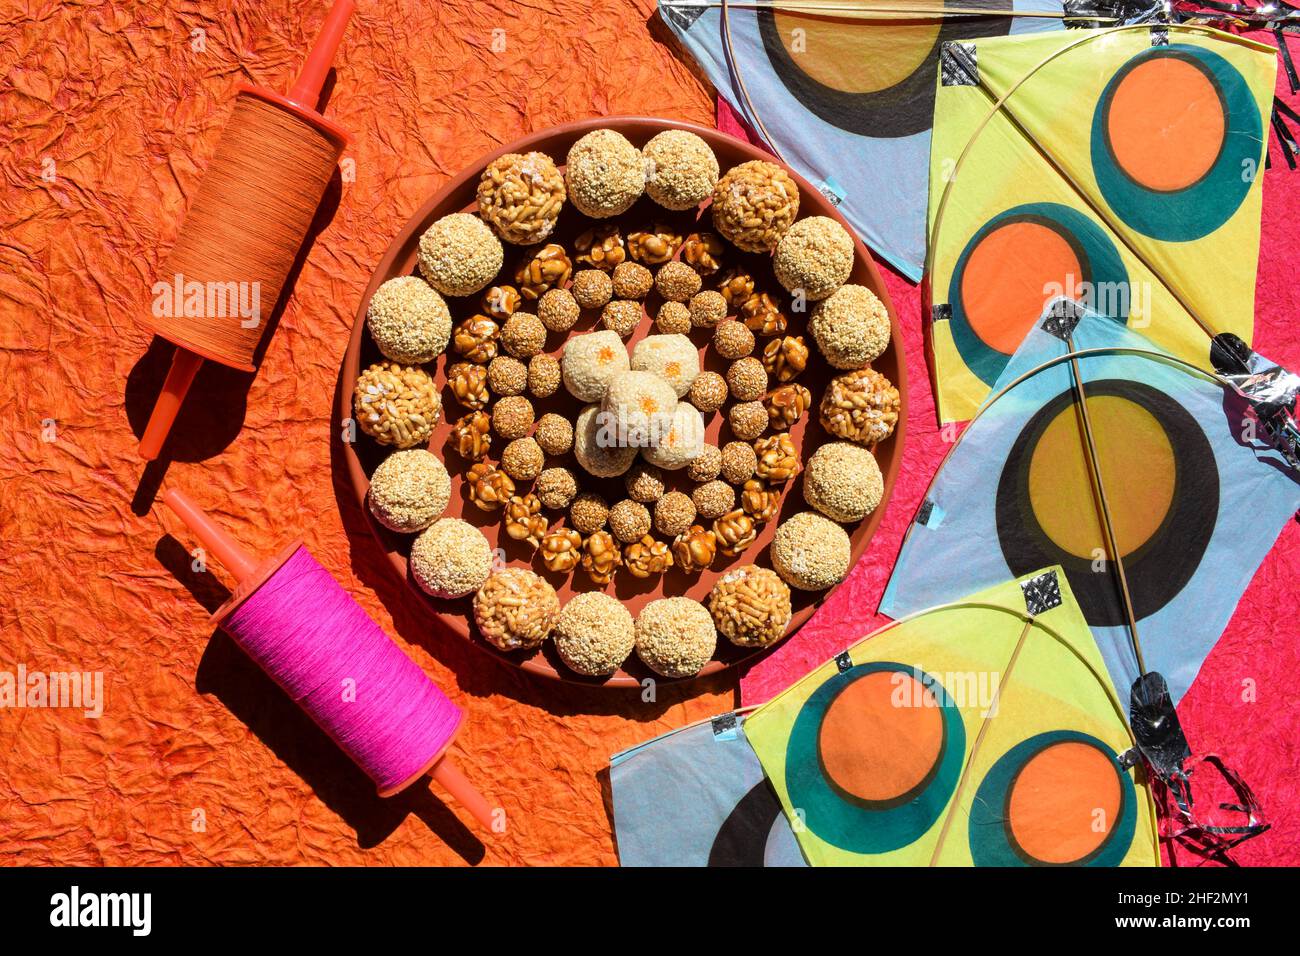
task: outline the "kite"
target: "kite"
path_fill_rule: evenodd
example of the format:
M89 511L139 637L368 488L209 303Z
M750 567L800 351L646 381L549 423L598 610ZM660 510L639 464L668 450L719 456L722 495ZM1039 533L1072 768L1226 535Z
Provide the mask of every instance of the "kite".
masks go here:
M1252 575L1300 504L1299 476L1287 456L1269 443L1267 423L1258 417L1261 406L1238 391L1254 387L1246 377L1235 383L1161 352L1133 330L1067 299L1057 299L1007 364L991 395L941 465L910 527L882 601L880 613L898 617L1049 564L1061 565L1117 687L1129 687L1146 674L1163 675L1172 704L1181 699L1226 625ZM1264 384L1288 380L1265 363Z
M1060 568L1048 568L891 624L845 651L754 712L746 723L746 734L773 786L811 865L1159 866L1156 810L1139 761L1133 759L1135 741L1068 580Z
M611 757L610 778L616 838L622 866L806 866L792 830L744 734L744 715L733 712L666 734Z
M937 405L942 422L966 421L982 403L1049 301L1064 296L1120 325L1136 328L1166 353L1208 369L1211 338L1222 331L1251 341L1261 214L1261 176L1276 70L1273 48L1202 26L1160 24L947 42L941 52L930 160L929 243L926 278Z
M660 15L723 96L778 155L830 198L872 249L914 282L921 278L926 230L922 198L926 193L930 132L935 112L934 83L941 46L946 43L996 35L1061 30L1064 14L1060 0L897 0L879 4L846 4L831 0L745 3L741 0L659 0Z

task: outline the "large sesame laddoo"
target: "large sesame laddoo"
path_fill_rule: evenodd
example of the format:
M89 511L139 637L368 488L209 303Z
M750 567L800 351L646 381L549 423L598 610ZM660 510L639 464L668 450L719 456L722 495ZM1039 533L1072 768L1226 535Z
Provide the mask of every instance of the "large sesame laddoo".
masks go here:
M869 289L861 285L850 284L842 286L811 310L808 326L819 350L834 368L850 370L863 368L882 354L889 344L891 332L889 316L881 300Z
M504 251L500 241L488 226L478 217L463 213L455 213L437 220L423 234L419 242L418 261L421 274L440 294L452 296L468 296L486 287L501 269L504 259Z
M845 529L828 518L815 512L805 511L791 517L778 526L770 550L773 568L792 587L812 591L825 589L839 583L848 574L851 551L850 540Z
M860 521L872 512L879 504L883 494L883 479L876 459L867 448L847 442L830 442L819 447L806 463L803 482L803 495L808 504L833 520L846 523Z
M578 673L590 676L611 675L624 661L635 645L635 628L631 615L620 601L602 592L590 591L574 596L562 609L553 631L555 648L566 665Z
M424 449L412 449L395 452L380 463L371 476L368 501L371 512L381 524L392 530L404 533L418 532L438 518L447 507L450 496L450 478L444 465L436 456Z
M586 134L574 143L567 154L565 175L570 199L580 212L592 218L606 218L619 215L629 209L645 189L645 164L643 155L621 134L611 129L599 129Z
M399 363L412 365L430 362L445 350L451 334L451 317L445 301L427 282L416 276L394 277L382 283L372 296L367 308L367 328L383 356Z
M835 220L822 216L812 216L794 223L781 239L775 252L773 264L776 277L783 287L792 293L802 292L807 300L814 301L826 298L847 280L852 269L854 258L853 240L846 230Z
M698 673L712 657L716 647L717 632L710 612L698 602L682 596L653 600L643 608L635 623L635 647L641 661L661 676L673 678L691 677Z
M490 545L480 530L458 518L444 517L420 533L412 546L409 565L414 579L425 592L435 597L458 598L477 591L487 579L491 570L493 557Z
M696 134L682 130L666 130L655 135L642 150L646 163L646 192L653 201L671 210L686 210L697 206L710 196L719 176L719 166L716 158L706 142Z

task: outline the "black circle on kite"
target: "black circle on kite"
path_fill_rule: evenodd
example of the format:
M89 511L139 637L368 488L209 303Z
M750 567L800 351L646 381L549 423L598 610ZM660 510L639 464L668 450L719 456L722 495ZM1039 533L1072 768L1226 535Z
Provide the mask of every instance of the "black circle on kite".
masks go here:
M824 14L810 15L767 8L756 11L761 39L776 75L797 101L825 122L851 133L877 138L901 138L932 128L938 56L944 42L1004 35L1009 31L1013 18L999 15L991 17L918 15L916 20L892 19L878 22L848 21ZM863 35L879 44L878 56L868 50L846 51L819 60L818 43L843 44L858 31L874 31ZM1012 0L941 0L941 5L950 9L975 8L993 11L1012 11ZM804 30L802 51L790 35L796 30ZM892 56L895 69L891 75L884 69ZM847 71L856 69L861 75L850 76Z
M1197 569L1216 525L1220 500L1219 472L1211 445L1194 417L1169 395L1143 383L1125 379L1104 379L1084 383L1097 453L1136 618L1141 619L1159 611L1181 592ZM995 508L996 529L1004 559L1015 576L1060 564L1090 626L1119 626L1126 622L1095 496L1073 389L1068 389L1047 402L1030 418L1014 441L999 478Z
M721 825L710 849L708 867L764 867L765 855L772 828L782 816L780 803L770 782L765 778L757 783L735 806Z

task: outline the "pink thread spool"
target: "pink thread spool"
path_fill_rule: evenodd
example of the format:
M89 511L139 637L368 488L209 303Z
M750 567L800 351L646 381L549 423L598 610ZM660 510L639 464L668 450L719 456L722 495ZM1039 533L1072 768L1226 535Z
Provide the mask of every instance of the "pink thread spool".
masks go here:
M162 500L237 579L237 588L212 617L373 780L381 796L390 796L429 774L490 831L493 825L493 809L446 755L464 715L351 598L297 540L280 551L274 558L258 563L180 491L168 490Z

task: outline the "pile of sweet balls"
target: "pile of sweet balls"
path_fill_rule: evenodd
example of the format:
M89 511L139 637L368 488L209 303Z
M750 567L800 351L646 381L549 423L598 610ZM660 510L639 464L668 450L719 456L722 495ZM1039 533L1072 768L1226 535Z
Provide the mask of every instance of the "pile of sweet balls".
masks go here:
M372 475L368 506L383 526L417 536L409 558L414 579L429 594L446 599L473 596L474 621L484 638L502 651L537 649L549 637L565 664L582 675L611 675L634 650L653 671L668 677L694 676L714 655L718 631L737 646L766 647L783 637L791 617L791 587L815 592L836 585L849 571L850 538L841 524L862 521L880 502L883 481L870 447L891 435L900 410L897 389L870 366L890 342L890 322L881 301L863 285L846 284L854 262L854 242L837 222L822 216L798 220L799 189L784 169L764 161L748 161L722 174L706 141L689 131L665 130L639 150L617 131L601 128L573 143L563 176L545 153L505 154L487 165L477 189L477 214L452 214L433 222L419 242L419 274L384 281L368 304L368 329L385 359L361 373L354 392L355 421L378 442L397 448ZM744 551L779 510L782 486L804 470L803 494L810 507L778 525L771 549L772 569L745 564L720 575L706 605L681 596L651 601L634 620L624 604L602 591L585 591L561 606L551 583L527 568L493 569L493 550L479 528L445 513L451 482L442 461L424 448L442 412L439 391L424 367L450 346L447 385L464 412L452 427L447 446L466 465L469 499L481 510L500 513L509 537L531 544L550 573L582 570L601 589L619 572L647 578L675 566L690 575ZM807 327L821 354L837 371L818 407L821 424L835 438L802 463L788 431L812 405L812 395L797 380L809 360L803 336L787 334L788 317L741 269L722 270L724 239L745 252L772 254L775 276L786 290L813 303ZM644 194L667 210L692 210L710 198L713 228L683 237L660 223L624 236L614 224L599 222L576 238L574 253L547 241L566 202L598 222L625 212ZM582 486L579 473L548 461L571 453L582 471L599 478L623 477L627 497L612 504ZM553 412L536 419L531 398L548 399L562 387L585 405L574 421ZM602 330L567 337L559 360L545 353L547 334L567 336L584 310L600 310ZM725 376L702 369L691 331L708 333L718 355L731 363ZM628 352L624 342L641 321L651 288L662 298L652 333ZM725 416L734 439L720 448L704 442L705 420L730 400ZM652 439L643 447L600 440L600 428L611 421ZM477 296L482 312L454 325L444 297ZM500 283L504 242L528 247L510 285ZM692 494L665 490L664 473L683 469L693 484ZM551 528L546 512L568 511L567 526ZM497 439L505 443L495 466L487 459Z

